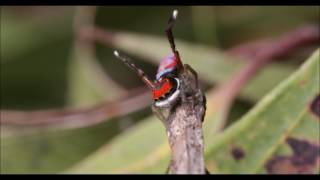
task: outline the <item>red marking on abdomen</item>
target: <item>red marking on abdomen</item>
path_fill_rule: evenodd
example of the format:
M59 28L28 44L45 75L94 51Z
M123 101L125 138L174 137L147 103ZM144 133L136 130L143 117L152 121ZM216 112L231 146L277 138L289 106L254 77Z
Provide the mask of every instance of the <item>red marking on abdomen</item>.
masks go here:
M172 86L171 82L167 79L164 79L165 81L161 86L159 89L156 89L152 91L153 95L154 100L155 99L158 99L166 93L170 91L172 87Z

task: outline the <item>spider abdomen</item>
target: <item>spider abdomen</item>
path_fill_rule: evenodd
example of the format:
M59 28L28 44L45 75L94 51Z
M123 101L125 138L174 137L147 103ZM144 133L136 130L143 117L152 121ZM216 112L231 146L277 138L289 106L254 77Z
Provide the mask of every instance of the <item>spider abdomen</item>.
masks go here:
M175 71L177 68L178 63L177 60L176 56L174 55L175 54L171 55L162 60L160 64L159 65L156 77L156 79L160 79L162 77Z

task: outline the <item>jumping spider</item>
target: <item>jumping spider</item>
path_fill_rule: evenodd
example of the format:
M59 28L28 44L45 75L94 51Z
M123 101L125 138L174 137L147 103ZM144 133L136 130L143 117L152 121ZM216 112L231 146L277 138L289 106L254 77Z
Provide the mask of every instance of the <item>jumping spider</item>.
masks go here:
M156 75L156 79L153 81L139 68L130 60L130 58L124 55L120 55L119 51L114 51L114 55L121 60L138 74L138 75L145 83L151 90L153 97L152 110L163 123L167 118L163 114L162 110L166 110L170 113L179 102L182 103L188 99L189 94L195 94L195 97L200 98L200 100L203 111L205 111L205 97L202 92L198 87L198 80L197 73L187 64L183 64L180 58L179 53L176 49L173 35L172 28L177 17L178 11L174 9L173 13L168 22L166 30L166 34L170 44L172 52L172 54L162 60L160 64ZM188 87L190 83L190 79L186 78L186 74L190 74L191 73L194 79L192 80L197 87L190 88ZM204 117L204 112L201 112L203 115Z

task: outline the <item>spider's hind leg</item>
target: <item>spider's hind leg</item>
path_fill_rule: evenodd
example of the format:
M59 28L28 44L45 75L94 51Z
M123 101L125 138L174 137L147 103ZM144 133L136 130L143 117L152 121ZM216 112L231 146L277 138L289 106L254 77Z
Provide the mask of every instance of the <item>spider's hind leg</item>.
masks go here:
M187 73L192 75L195 85L194 93L195 93L193 97L194 97L194 101L191 102L195 102L195 104L199 105L199 108L198 115L202 116L200 117L199 117L203 122L206 110L206 98L204 94L201 90L199 85L199 81L197 72L189 65L188 64L184 64L184 69Z
M165 125L166 118L161 111L162 110L154 105L156 104L152 104L151 107L151 108L153 112L156 116L157 118L161 120L161 123L162 121Z
M199 88L198 75L196 71L189 65L188 64L184 64L184 69L191 73L194 77L196 85L197 90Z

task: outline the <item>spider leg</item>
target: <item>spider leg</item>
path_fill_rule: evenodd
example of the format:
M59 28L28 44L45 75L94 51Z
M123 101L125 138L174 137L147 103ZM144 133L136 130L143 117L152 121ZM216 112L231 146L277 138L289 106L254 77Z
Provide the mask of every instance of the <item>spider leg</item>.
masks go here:
M196 83L196 87L197 91L196 96L197 99L201 101L198 102L202 105L203 108L200 108L199 113L197 114L202 115L202 117L198 117L203 121L204 121L204 118L206 110L206 98L202 91L199 88L199 81L197 72L189 65L188 64L184 64L184 69L189 72L194 76L196 82L194 83Z
M174 36L172 30L174 24L176 20L178 13L177 9L176 11L175 9L172 14L172 15L168 21L167 26L165 31L170 45L172 51L177 59L177 63L180 68L183 66L181 61L179 53L176 49L174 38Z
M192 73L195 79L196 83L196 87L198 90L199 86L198 79L198 75L196 71L189 65L188 64L184 64L184 69Z
M140 79L142 79L148 87L152 90L156 87L155 86L151 79L151 78L148 77L143 70L135 65L129 57L119 53L118 51L114 51L114 55L124 63L130 68L134 71L136 72Z
M210 173L206 167L205 168L205 174L211 175L210 174Z
M203 108L201 110L202 117L201 118L203 123L205 117L206 109L207 108L206 105L206 98L204 94L202 94L202 100Z

